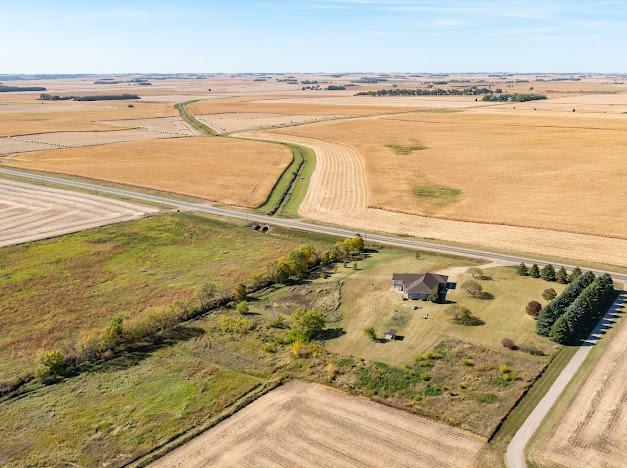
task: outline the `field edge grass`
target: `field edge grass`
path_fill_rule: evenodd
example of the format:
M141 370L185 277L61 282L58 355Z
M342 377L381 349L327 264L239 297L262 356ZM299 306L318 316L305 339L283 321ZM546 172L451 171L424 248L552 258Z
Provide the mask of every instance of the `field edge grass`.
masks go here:
M190 100L180 103L174 105L175 109L179 112L180 116L190 125L197 130L206 135L210 136L214 136L218 134L214 129L206 125L200 121L192 114L188 110L186 106L193 103L199 100Z

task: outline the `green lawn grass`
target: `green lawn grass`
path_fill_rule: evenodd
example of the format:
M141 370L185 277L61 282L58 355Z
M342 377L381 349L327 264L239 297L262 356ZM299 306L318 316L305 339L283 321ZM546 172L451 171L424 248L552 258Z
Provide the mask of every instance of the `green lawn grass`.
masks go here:
M502 349L501 339L505 337L511 338L518 344L530 344L550 354L558 348L545 338L535 335L535 322L525 311L526 304L531 300L543 301L540 295L545 288L552 287L559 293L565 286L527 277L519 277L511 267L501 267L485 270L485 274L491 279L477 280L495 299L486 300L471 298L459 285L472 277L464 272L457 277L458 289L449 292L447 299L468 308L486 324L478 326L463 326L452 323L446 311L449 305L418 301L403 301L401 295L391 290L391 277L393 272L435 272L453 267L473 266L479 262L468 259L434 255L423 253L418 261L405 251L386 249L368 260L360 263L359 270L345 273L340 312L343 318L341 324L347 333L341 337L328 342L327 346L331 351L377 360L399 366L409 363L415 355L424 352L441 340L447 338L458 339L494 349ZM405 338L401 341L373 344L363 335L363 328L374 326L379 337L388 328L396 328ZM413 305L420 307L417 311L412 310Z
M32 369L36 350L58 348L102 327L115 313L130 317L149 307L169 304L175 300L193 298L201 284L212 282L220 289L232 288L237 282L248 282L255 275L263 272L270 262L303 242L323 247L331 242L325 237L273 229L267 234L255 232L245 226L188 214L168 214L131 222L103 227L44 241L0 249L0 314L3 318L3 332L0 336L0 381L8 380Z

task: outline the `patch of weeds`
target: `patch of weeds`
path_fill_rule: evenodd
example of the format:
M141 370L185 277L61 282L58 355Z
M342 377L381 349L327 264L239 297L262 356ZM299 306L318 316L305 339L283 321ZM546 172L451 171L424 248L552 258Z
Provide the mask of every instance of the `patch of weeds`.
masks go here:
M480 403L485 404L489 404L494 403L498 401L498 397L496 395L489 393L483 393L477 392L470 394L472 398Z
M389 144L384 146L394 150L395 154L400 155L408 155L418 151L426 149L426 146L421 144L409 145L397 145Z
M441 185L429 184L425 184L416 188L414 192L418 198L426 198L447 199L454 198L458 196L462 193L461 190Z
M411 397L414 393L414 385L420 382L420 378L405 370L397 368L381 363L377 363L371 366L359 368L357 372L356 386L370 396L390 397L395 396L400 396Z
M441 389L437 387L428 386L423 390L423 394L426 396L438 396L442 394L442 390Z

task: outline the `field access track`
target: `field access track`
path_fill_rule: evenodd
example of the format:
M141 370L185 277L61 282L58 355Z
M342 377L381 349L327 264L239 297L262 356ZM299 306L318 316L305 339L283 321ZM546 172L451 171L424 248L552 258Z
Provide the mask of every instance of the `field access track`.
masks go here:
M79 231L112 223L136 219L150 213L156 213L157 209L84 193L50 188L43 186L26 184L6 179L0 179L0 246L17 244Z
M330 466L339 467L412 466L419 467L472 466L477 454L483 443L473 435L452 427L362 398L350 396L342 392L319 385L293 381L260 398L235 414L154 463L152 467L249 466L261 467Z

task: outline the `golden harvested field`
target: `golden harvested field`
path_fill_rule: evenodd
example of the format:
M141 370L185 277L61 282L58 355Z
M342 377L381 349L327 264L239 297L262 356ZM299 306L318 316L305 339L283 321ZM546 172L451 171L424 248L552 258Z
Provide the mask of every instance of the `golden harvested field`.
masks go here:
M421 113L322 123L281 130L286 133L342 144L355 150L365 162L368 182L368 206L447 219L548 229L627 239L627 212L624 205L627 189L624 179L627 174L627 161L624 157L624 149L627 145L627 121L622 118L576 119L549 117L474 115L464 113L446 114ZM406 149L409 154L399 154Z
M615 467L624 466L627 449L627 321L623 318L599 360L590 371L564 413L558 416L557 421L547 438L541 441L539 447L534 447L533 455L536 466L564 466Z
M276 127L283 127L315 122L323 120L336 119L346 117L341 115L319 115L285 114L257 113L219 113L221 114L195 115L196 118L220 133L227 133L254 129Z
M319 221L371 231L389 232L453 242L527 254L551 255L558 257L623 266L627 266L627 240L620 239L514 226L475 223L401 213L381 209L369 208L364 159L350 146L283 133L288 131L297 133L291 129L246 132L238 135L265 140L271 140L304 145L316 152L316 164L307 193L298 211L302 216ZM307 129L312 126L298 128Z
M78 107L76 102L66 101L62 104L55 102L39 104L24 104L18 107L18 111L6 111L0 106L0 136L20 135L49 132L99 130L110 130L111 126L100 121L106 120L133 119L143 119L155 117L162 117L177 116L178 112L171 105L137 102L133 102L134 108L128 108L128 102L116 101L81 103ZM21 106L31 106L21 110Z
M184 138L139 141L84 148L56 150L34 153L23 153L5 158L6 165L28 169L60 173L132 185L186 195L238 206L254 207L264 202L279 176L292 160L291 150L282 145L217 137L213 138L190 137Z
M321 102L314 97L301 99L304 102L289 102L293 95L276 95L270 96L248 96L244 98L233 97L231 98L206 100L190 104L187 108L195 115L201 115L225 113L258 113L288 115L301 114L313 116L323 116L340 114L357 116L399 112L398 107L377 105L374 101L371 106L355 105L348 105L342 106Z
M318 466L351 467L357 466L370 467L382 466L382 461L392 466L451 466L462 467L471 466L483 444L474 436L455 428L362 398L353 397L324 386L293 381L260 398L224 421L151 465L155 467L245 466L268 467Z
M395 108L398 113L399 108L414 109L432 108L443 109L464 109L476 107L489 107L495 105L495 103L482 102L481 99L475 101L476 96L383 96L379 97L367 96L353 96L354 92L349 95L329 96L319 96L306 98L298 97L279 99L269 99L265 101L253 101L259 103L264 102L270 104L310 105L329 106L335 106L340 109L345 106L353 107L356 106L363 106L369 108ZM381 89L389 87L378 86L373 89ZM412 88L417 88L417 85L413 85Z

